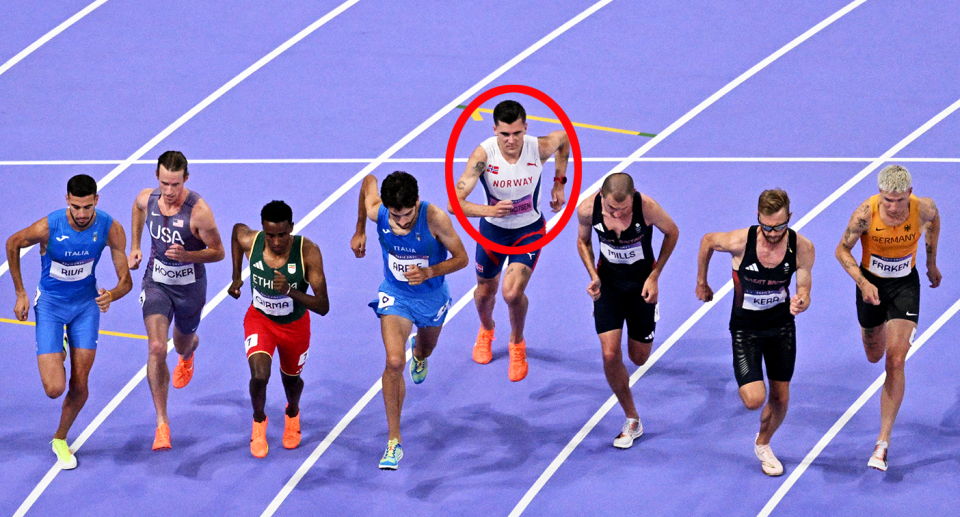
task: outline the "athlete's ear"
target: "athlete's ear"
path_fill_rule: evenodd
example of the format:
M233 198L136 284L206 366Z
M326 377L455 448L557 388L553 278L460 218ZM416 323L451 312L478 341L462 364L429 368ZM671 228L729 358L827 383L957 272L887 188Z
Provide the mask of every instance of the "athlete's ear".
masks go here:
M94 208L97 204L99 199L99 194L97 194L95 195L94 204Z

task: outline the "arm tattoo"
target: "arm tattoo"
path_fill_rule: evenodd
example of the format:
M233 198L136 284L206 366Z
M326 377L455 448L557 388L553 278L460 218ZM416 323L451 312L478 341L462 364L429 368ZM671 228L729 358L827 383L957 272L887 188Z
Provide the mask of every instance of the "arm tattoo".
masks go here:
M845 261L843 264L843 267L847 269L852 268L856 268L857 266L856 262L849 261Z
M926 246L926 252L928 256L932 254L933 252L933 247L931 243L927 241Z
M476 174L480 175L481 174L485 171L486 167L486 163L482 161L478 161L474 168Z
M456 188L459 192L460 191L464 190L466 188L466 184L463 180L459 180L456 186Z

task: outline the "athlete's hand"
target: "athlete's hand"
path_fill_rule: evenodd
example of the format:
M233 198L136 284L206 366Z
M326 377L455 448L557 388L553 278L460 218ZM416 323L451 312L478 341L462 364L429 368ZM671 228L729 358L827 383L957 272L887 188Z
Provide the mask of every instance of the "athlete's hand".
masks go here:
M28 316L29 308L29 300L26 292L17 293L17 297L14 310L17 320L22 321L26 321Z
M228 290L228 294L235 299L239 299L241 293L240 292L241 288L243 285L243 279L235 279L232 283Z
M649 304L656 304L658 299L658 280L652 276L648 276L647 280L645 281L641 295L645 302Z
M134 270L138 269L142 259L142 250L134 250L127 256L128 266L129 270Z
M165 251L165 256L170 259L179 262L189 262L188 257L188 251L181 245L177 244L173 244Z
M880 305L879 294L878 289L873 284L866 280L864 280L862 285L859 286L861 290L862 294L863 302L874 305Z
M942 276L937 266L933 264L933 266L928 267L927 276L931 283L930 288L936 288L941 284Z
M275 274L273 280L272 286L274 290L281 294L287 293L289 286L289 284L285 276L277 270L275 270Z
M99 295L95 300L101 312L104 313L108 310L112 300L112 294L108 291L102 288L98 290Z
M790 310L791 314L795 316L806 310L809 306L809 297L803 297L799 294L795 294L791 299L790 306Z
M565 203L565 198L564 185L556 182L552 189L551 196L552 198L550 204L553 213L561 212L560 211L563 207Z
M512 212L513 206L513 202L510 200L503 200L492 206L493 212L489 217L503 217L508 216Z
M357 258L363 258L365 255L366 236L365 232L363 233L357 232L351 239L350 246L354 253Z
M432 272L429 267L427 268L420 268L418 265L414 264L411 269L405 272L404 275L411 286L419 285L432 277Z
M709 302L713 300L714 292L706 282L698 283L696 289L696 294L699 299L704 302Z
M592 301L597 301L600 297L600 288L601 282L599 277L590 282L587 287L587 292L589 296L594 300Z

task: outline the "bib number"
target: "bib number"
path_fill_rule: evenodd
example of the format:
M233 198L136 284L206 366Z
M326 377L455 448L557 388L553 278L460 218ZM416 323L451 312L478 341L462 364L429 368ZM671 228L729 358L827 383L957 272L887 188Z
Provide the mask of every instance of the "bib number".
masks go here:
M152 278L154 282L170 285L188 285L195 282L195 265L191 263L178 266L165 264L154 258Z
M425 268L429 267L429 256L406 255L398 256L388 252L388 262L389 268L395 279L401 282L409 282L404 275L405 272L412 270L414 266Z
M266 295L255 289L253 295L253 305L264 313L271 316L285 316L291 314L294 308L294 301L290 297L285 295L273 296Z
M512 200L513 205L509 216L518 215L528 213L534 210L532 194L516 200ZM490 205L496 205L500 200L491 197Z
M878 277L887 278L897 278L904 277L910 274L912 268L911 263L913 256L912 254L902 258L888 258L875 255L871 255L870 260L869 271Z
M747 310L760 311L769 309L775 306L786 302L787 298L786 289L782 288L777 291L744 292L743 309Z
M88 277L92 274L93 270L94 258L82 261L61 263L56 261L51 261L50 276L58 280L66 282L74 282L82 280Z
M601 241L600 246L601 252L606 259L611 263L618 264L631 264L644 259L642 247L642 243L638 241L629 245L619 247L610 245Z

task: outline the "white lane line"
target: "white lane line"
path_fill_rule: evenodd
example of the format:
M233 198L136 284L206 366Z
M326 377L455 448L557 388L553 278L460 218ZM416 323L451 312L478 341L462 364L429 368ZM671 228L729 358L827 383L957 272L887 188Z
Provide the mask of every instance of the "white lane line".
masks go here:
M303 39L359 1L360 0L348 0L343 3L279 46L229 81L207 97L171 124L122 162L103 178L97 182L99 192L116 177L140 159L144 155L185 123L248 77ZM5 261L0 267L0 277L9 269L9 264ZM33 246L25 249L24 253L29 251Z
M461 105L493 81L544 46L611 2L613 0L601 0L545 36L513 58L449 103L380 155L376 161L365 167L331 197L312 211L305 220L309 222L320 214L336 200L408 143L447 114ZM300 467L263 512L262 516L272 516L303 477L344 428L349 425L356 416L382 388L382 379L379 379L367 392L364 396L338 423L334 429ZM468 303L475 286L455 304L447 318L447 322Z
M190 118L238 83L324 24L360 0L348 0L284 43L222 87L165 130L150 142L158 142ZM126 397L146 376L146 365L140 370L80 434L70 447L75 452L79 450L85 442ZM25 514L62 469L55 464L22 504L14 516L21 516ZM201 320L205 318L226 296L229 284L203 309ZM127 161L98 182L99 191L129 165ZM130 158L138 159L156 143L148 143ZM249 267L243 271L243 279L249 278ZM168 352L173 348L172 340L168 340ZM306 223L301 222L294 230L295 232ZM22 256L30 248L21 252ZM0 275L5 270L0 267ZM9 267L6 263L2 267Z
M867 157L638 157L634 158L622 157L582 157L583 163L622 162L629 160L637 162L666 162L721 163L726 162L739 163L743 162L772 163L869 163L878 159ZM289 159L191 159L190 164L364 164L374 162L377 158L293 158ZM123 163L123 160L37 160L33 161L0 161L0 166L45 166L68 165L114 165ZM960 158L920 158L896 157L895 161L907 163L960 163ZM444 163L445 158L388 158L381 163ZM131 164L146 165L153 165L157 160L135 160ZM465 163L468 158L455 158L454 162Z
M759 513L757 517L767 517L775 508L800 477L850 420L877 392L883 385L886 375L884 371L843 414L807 455L781 486ZM914 342L905 359L908 359L951 318L960 310L960 299L944 313Z
M106 2L108 0L96 0L74 15L44 35L0 66L0 76L28 56L40 47L71 26L91 12Z
M899 142L845 183L801 218L793 228L798 231L835 201L900 151L960 107L960 99L939 113ZM579 444L593 428L610 410L617 401L612 395L566 446L525 495L510 514L511 517L520 515L544 485ZM703 306L692 316L652 355L650 359L631 376L630 384L631 388L641 376L663 355L660 351L670 347L723 296L732 290L733 284L731 279L715 296L712 305Z

